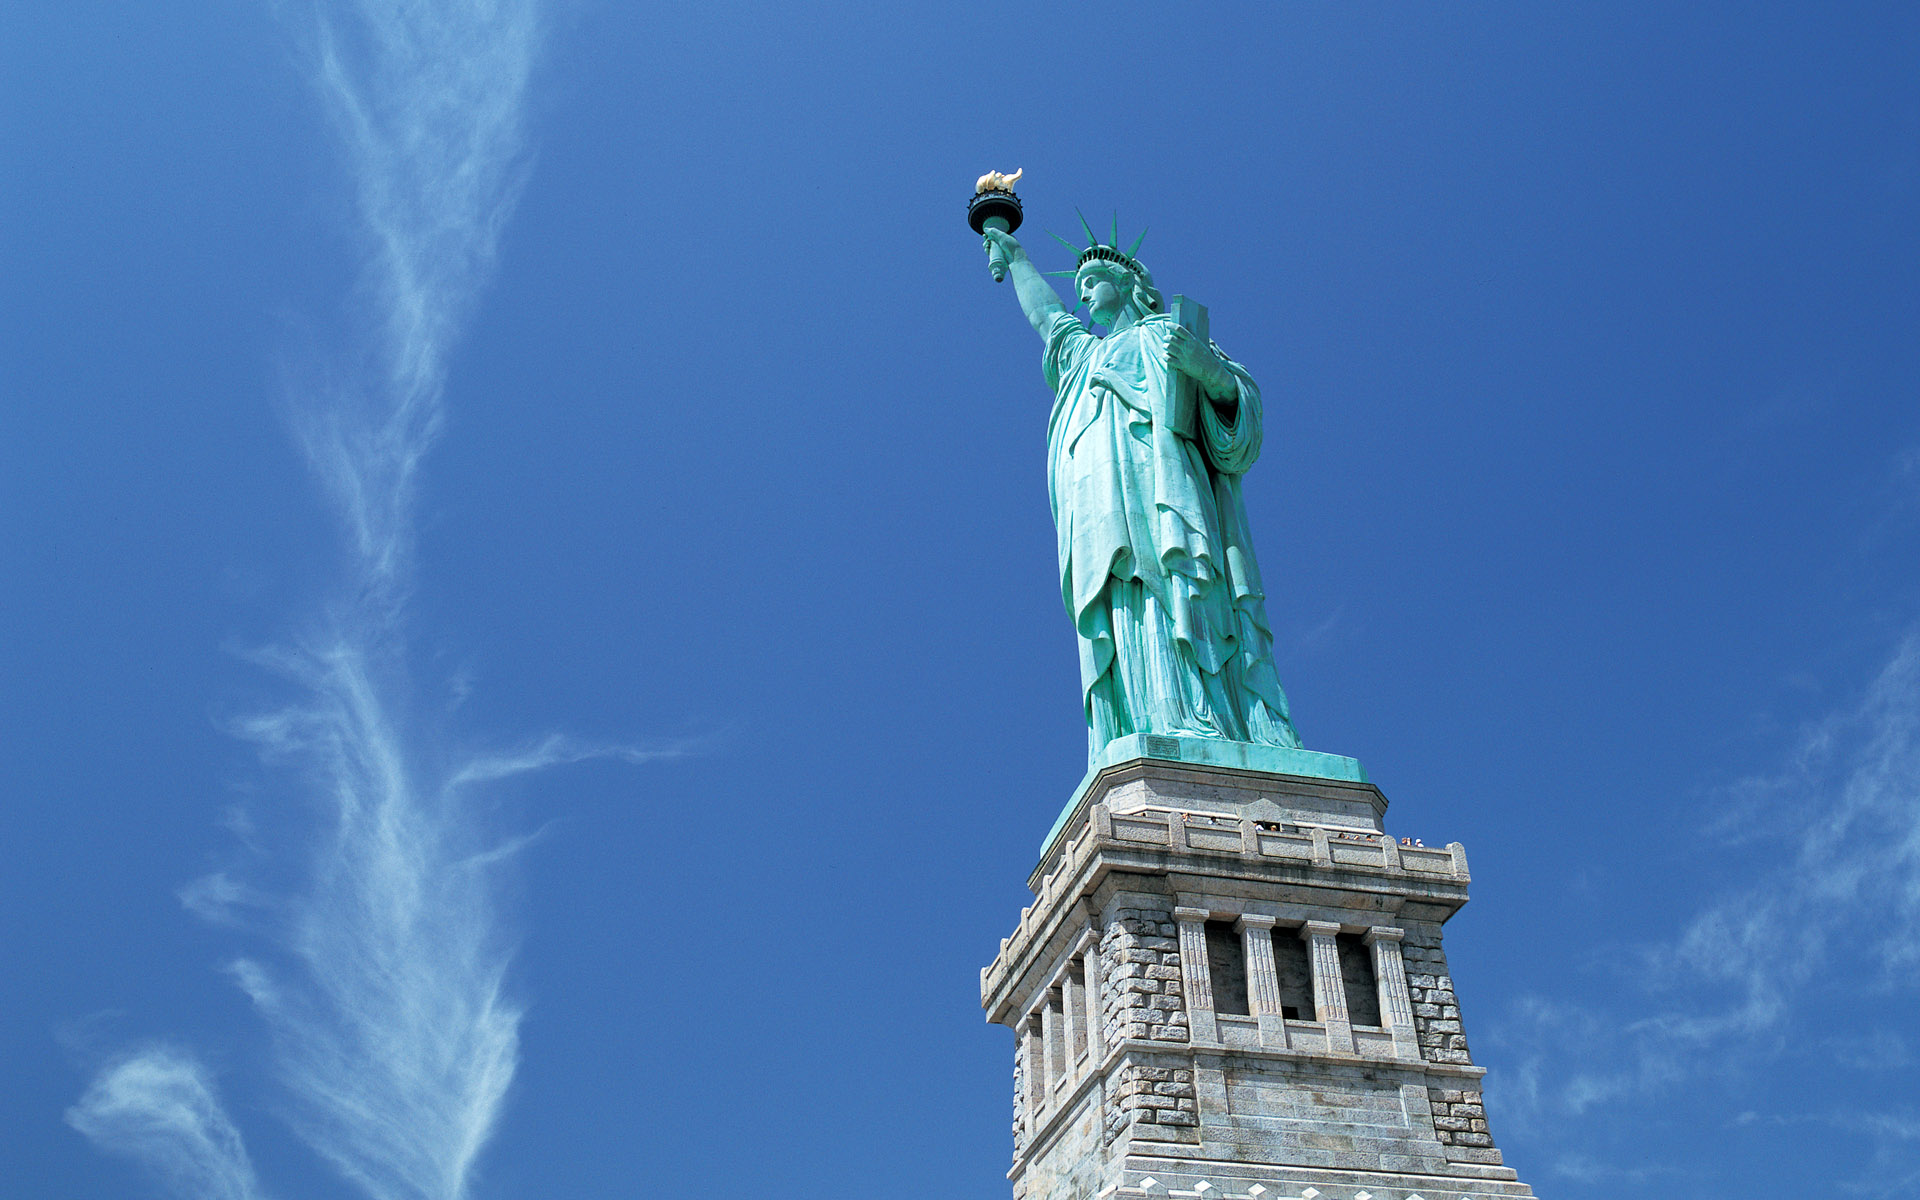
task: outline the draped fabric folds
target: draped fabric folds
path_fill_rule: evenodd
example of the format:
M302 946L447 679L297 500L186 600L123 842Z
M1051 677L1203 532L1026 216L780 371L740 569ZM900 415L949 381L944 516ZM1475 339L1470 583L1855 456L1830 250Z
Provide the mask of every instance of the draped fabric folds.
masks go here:
M1056 397L1049 424L1049 490L1056 527L1063 600L1077 630L1090 757L1115 738L1132 733L1182 734L1299 747L1275 670L1263 588L1249 537L1239 478L1258 457L1262 436L1260 391L1243 369L1222 355L1238 384L1236 403L1219 406L1202 398L1191 431L1174 429L1174 375L1164 358L1174 320L1157 313L1103 339L1094 337L1070 314L1061 313L1048 328L1044 370Z

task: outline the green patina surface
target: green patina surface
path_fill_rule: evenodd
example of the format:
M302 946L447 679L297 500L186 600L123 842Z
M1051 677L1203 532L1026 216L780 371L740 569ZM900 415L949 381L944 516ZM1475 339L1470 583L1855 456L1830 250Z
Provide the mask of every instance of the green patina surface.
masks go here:
M1089 764L1098 764L1115 741L1148 734L1264 749L1295 763L1350 760L1303 751L1275 670L1264 589L1247 524L1240 479L1258 458L1264 434L1260 391L1247 370L1226 356L1207 335L1205 309L1181 296L1165 305L1146 267L1114 238L1103 243L1091 233L1072 274L1078 302L1107 333L1097 337L1061 300L1010 232L989 227L983 235L996 260L1003 256L1022 309L1045 344L1042 371L1055 396L1048 425L1048 484L1056 530L1062 598L1078 637Z

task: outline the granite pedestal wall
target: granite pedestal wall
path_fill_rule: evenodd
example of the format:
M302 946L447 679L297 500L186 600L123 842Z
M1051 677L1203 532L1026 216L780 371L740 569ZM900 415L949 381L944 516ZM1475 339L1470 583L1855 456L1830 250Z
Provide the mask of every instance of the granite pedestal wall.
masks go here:
M1029 881L1036 898L981 979L988 1019L1016 1030L1013 1190L1016 1200L1074 1200L1143 1196L1228 1200L1481 1200L1532 1196L1494 1146L1442 942L1441 925L1466 903L1469 878L1463 849L1403 845L1382 831L1386 799L1366 782L1267 771L1142 757L1109 764L1083 785Z

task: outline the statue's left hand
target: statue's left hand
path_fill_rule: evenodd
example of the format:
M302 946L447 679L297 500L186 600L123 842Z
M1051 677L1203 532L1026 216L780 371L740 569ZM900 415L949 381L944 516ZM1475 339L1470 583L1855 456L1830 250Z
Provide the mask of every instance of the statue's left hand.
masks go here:
M1233 395L1236 390L1232 375L1207 343L1184 327L1175 326L1171 332L1166 349L1166 360L1169 367L1197 381L1211 396L1222 397Z

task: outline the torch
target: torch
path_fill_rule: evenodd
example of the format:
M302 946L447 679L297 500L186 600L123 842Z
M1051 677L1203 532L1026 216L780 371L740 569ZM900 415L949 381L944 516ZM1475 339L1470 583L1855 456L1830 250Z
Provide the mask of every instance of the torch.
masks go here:
M1023 168L1010 175L990 171L976 182L976 192L968 206L967 221L975 232L983 235L988 228L1009 234L1021 225L1023 207L1011 187L1023 174ZM1003 281L1008 267L1005 252L997 244L992 246L989 257L990 271L995 282Z

